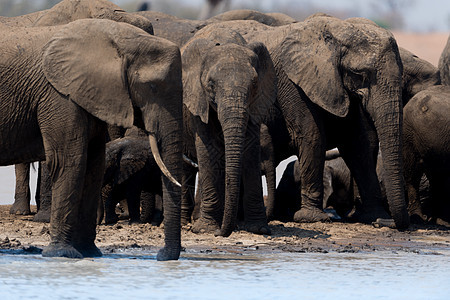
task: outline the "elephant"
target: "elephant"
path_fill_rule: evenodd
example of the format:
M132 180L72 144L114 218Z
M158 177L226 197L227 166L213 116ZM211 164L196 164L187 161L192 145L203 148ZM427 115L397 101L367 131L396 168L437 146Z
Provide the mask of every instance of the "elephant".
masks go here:
M403 66L402 83L402 103L404 105L418 92L431 86L440 84L439 70L428 62L418 57L406 49L399 48L399 51ZM266 201L266 208L270 219L274 218L279 218L279 213L273 214L277 202L282 200L277 200L275 195L278 194L289 194L292 192L286 192L286 188L282 188L275 194L275 168L280 162L290 155L290 153L284 153L282 147L274 147L273 145L281 145L283 140L289 140L288 136L282 137L282 132L278 131L274 138L276 142L272 142L272 138L266 126L262 126L261 136L262 156L262 170L266 177L268 191L268 195ZM333 189L339 189L340 193L333 193L333 200L346 205L338 205L339 209L338 214L343 215L343 211L347 211L349 206L353 206L354 193L353 190L358 188L350 184L350 171L344 164L342 158L332 163L330 160L341 156L338 151L334 152L326 151L326 158L324 176L324 202L325 204L333 191L331 183L340 186ZM382 167L379 160L377 163L377 176L380 177ZM385 194L384 185L381 185L383 204L385 204ZM279 109L273 112L275 118L280 118L283 116L275 116L280 113ZM378 178L379 182L382 182L383 178ZM287 196L293 199L297 197ZM301 198L297 200L301 203Z
M230 20L254 20L270 26L277 26L284 25L296 22L296 20L282 13L263 13L252 10L232 10L205 20L193 20L180 18L160 12L152 11L147 11L137 12L134 14L147 18L152 23L155 35L169 40L181 47L185 44L200 30L204 27L209 24L217 23Z
M247 44L239 33L225 28L218 29L205 27L201 30L182 48L183 100L186 112L185 129L190 137L191 146L185 145L186 148L195 148L194 161L198 161L198 190L201 201L200 216L193 225L193 232L212 232L220 236L229 236L236 227L239 199L242 194L246 231L262 234L270 233L265 213L262 191L260 160L260 123L266 116L276 97L276 81L275 70L266 47L260 43Z
M294 216L295 222L306 222L325 221L329 219L322 209L323 193L323 172L326 150L337 147L354 175L361 195L362 205L354 214L355 220L369 224L379 219L387 219L391 217L381 204L381 193L375 171L379 143L385 159L385 171L388 178L386 187L391 214L398 229L409 227L409 219L405 201L401 140L402 112L401 90L402 68L398 47L392 33L365 19L355 19L343 20L323 14L316 14L301 22L284 26L272 27L250 21L231 21L208 25L217 28L229 28L240 32L248 42L263 42L269 51L276 67L278 80L278 94L274 109L279 112L273 115L266 122L275 145L290 155L298 155L302 174L301 187L302 207ZM281 141L281 137L290 137Z
M107 123L129 128L133 124L145 130L149 137L151 148L160 169L166 176L162 178L165 216L165 245L158 253L157 260L178 259L181 247L180 238L180 189L182 154L182 96L181 57L179 49L175 44L164 39L152 36L137 27L125 23L108 20L82 19L65 25L34 28L24 28L1 25L1 42L3 54L0 58L0 105L3 112L0 116L0 165L7 165L46 160L52 180L52 195L50 232L51 242L42 252L42 256L59 256L78 258L102 255L95 243L96 213L105 163L105 139Z
M221 22L225 21L238 20L253 20L258 22L264 24L271 26L279 26L291 24L298 22L294 18L282 13L263 13L258 11L246 9L240 9L228 11L205 20L205 24L209 24Z
M337 150L330 150L326 152L326 158L323 176L324 196L322 205L323 209L328 211L328 213L332 219L340 219L349 220L356 206L360 204L358 190L354 183L353 176ZM276 201L274 204L274 219L285 221L292 221L295 213L301 206L301 198L300 194L301 182L301 174L298 159L288 164L276 189ZM380 181L382 193L383 204L387 203L385 195L384 185L382 181L382 162L381 157L378 157L377 164L377 175Z
M430 216L426 216L423 211L419 199L419 186L422 175L425 174L429 181L431 195L430 199L431 219L441 219L447 226L450 222L450 193L448 189L450 182L450 135L449 131L450 127L450 87L445 85L438 85L429 88L416 94L404 107L403 150L403 156L405 168L404 173L408 198L408 209L411 216L421 221L429 220Z
M438 67L440 72L441 81L443 85L450 85L450 36L449 36L445 47L441 55L438 63Z
M0 24L16 27L33 27L48 26L63 25L79 19L91 18L94 19L108 19L119 22L125 22L140 28L153 35L153 30L151 22L145 18L136 15L131 13L128 13L118 6L107 0L62 0L50 9L44 10L21 16L13 17L0 17Z
M153 28L151 22L146 18L126 12L116 5L106 0L64 0L47 10L41 11L23 16L15 17L0 17L0 24L17 27L29 27L52 26L66 24L78 19L92 18L99 19L108 19L128 23L138 27L146 31L150 34L153 34ZM14 202L10 210L11 214L27 215L31 214L30 205L29 174L30 163L15 166L16 184ZM47 175L49 172L46 167L45 162L39 162L39 172L38 177L43 179L42 183L38 180L37 186L36 201L38 207L38 211L33 220L40 222L48 222L50 217L50 207L51 189L50 181Z
M97 224L100 224L105 215L105 224L115 224L119 219L115 212L116 206L120 200L126 199L126 203L125 216L127 213L131 223L138 222L152 223L157 226L162 222L162 193L161 172L152 155L148 141L147 136L143 130L135 127L127 130L124 137L112 140L106 144L106 149L105 172L102 187L102 201L100 201L97 217Z

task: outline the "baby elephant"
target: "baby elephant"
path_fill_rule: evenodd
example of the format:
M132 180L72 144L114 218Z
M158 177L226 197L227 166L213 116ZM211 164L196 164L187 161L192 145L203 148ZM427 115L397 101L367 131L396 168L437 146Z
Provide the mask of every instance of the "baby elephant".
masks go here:
M415 95L404 108L404 126L403 135L404 145L403 149L404 173L407 189L407 194L409 202L409 212L412 217L424 220L430 219L423 212L419 199L419 183L424 172L429 180L431 193L430 206L432 219L439 219L448 224L450 220L450 193L449 189L450 183L450 86L433 86Z
M117 222L119 218L115 211L117 204L122 200L126 200L128 211L130 222L147 222L157 226L162 222L162 196L161 173L155 161L151 152L149 143L145 133L142 130L135 128L128 130L123 138L116 139L106 144L106 165L102 191L102 203L100 203L97 218L97 224L101 224L104 214L105 220L105 224L113 224Z

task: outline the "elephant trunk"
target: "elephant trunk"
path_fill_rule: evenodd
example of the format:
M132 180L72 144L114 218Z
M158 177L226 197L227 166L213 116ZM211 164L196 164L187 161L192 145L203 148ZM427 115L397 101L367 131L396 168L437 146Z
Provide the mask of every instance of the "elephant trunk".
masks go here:
M238 209L240 190L242 163L242 154L244 150L245 136L248 120L248 116L246 112L242 107L237 106L221 111L219 107L219 119L222 125L225 147L225 193L224 214L220 231L215 234L226 237L230 235L235 228L237 220ZM236 99L231 100L236 103Z
M389 78L383 82L379 82L371 91L372 98L381 97L378 99L371 99L370 103L376 103L372 110L371 114L374 120L374 124L379 138L381 151L383 156L383 166L385 170L385 175L386 193L391 214L398 229L403 229L409 227L409 218L405 198L402 155L402 105L400 83L397 88L393 83L395 80Z

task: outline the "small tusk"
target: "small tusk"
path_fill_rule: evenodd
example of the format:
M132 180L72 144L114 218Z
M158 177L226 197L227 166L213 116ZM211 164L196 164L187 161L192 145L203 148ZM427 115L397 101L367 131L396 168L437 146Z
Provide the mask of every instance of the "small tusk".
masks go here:
M198 164L196 163L185 155L184 153L183 156L184 161L190 165L195 168L198 168Z
M171 174L163 162L161 158L157 144L156 137L152 134L150 134L149 137L150 147L153 154L153 156L158 166L164 175L177 186L181 187L181 185Z
M341 156L339 150L337 149L334 149L326 151L326 158L324 159L328 160L332 160L337 158Z

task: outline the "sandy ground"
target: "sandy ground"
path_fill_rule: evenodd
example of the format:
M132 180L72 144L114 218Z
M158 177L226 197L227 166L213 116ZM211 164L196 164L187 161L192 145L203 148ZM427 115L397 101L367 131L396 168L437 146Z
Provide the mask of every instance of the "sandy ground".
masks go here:
M357 223L322 223L302 224L273 221L269 224L273 235L256 235L244 231L236 230L229 238L217 237L211 234L195 234L191 232L189 224L182 229L182 245L187 253L230 253L234 254L257 253L303 252L360 252L388 250L422 253L436 253L450 250L450 228L439 226L412 226L406 231L401 232L386 227L378 228L374 226ZM97 238L96 243L103 253L111 253L125 249L136 248L155 252L163 246L164 240L163 228L151 226L150 224L135 224L129 225L127 221L121 221L114 225L101 225L97 227ZM38 252L49 243L49 224L31 222L32 216L18 216L9 214L9 205L1 205L0 210L0 249L11 249L23 252Z

